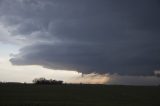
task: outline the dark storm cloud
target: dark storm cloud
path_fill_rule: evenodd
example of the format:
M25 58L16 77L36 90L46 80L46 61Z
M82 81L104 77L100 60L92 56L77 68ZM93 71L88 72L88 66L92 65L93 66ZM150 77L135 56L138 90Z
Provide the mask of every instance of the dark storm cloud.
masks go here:
M160 59L160 41L160 30L160 17L159 13L160 9L159 5L160 5L159 1L155 0L151 1L147 0L130 0L132 1L124 0L119 1L117 0L104 0L100 1L92 0L85 0L77 1L71 0L67 1L49 0L25 0L27 1L20 0L15 2L6 0L1 3L0 12L0 21L7 27L12 25L11 31L14 35L18 34L28 39L35 38L31 40L36 42L32 44L28 43L29 45L24 47L19 51L21 52L11 59L11 62L16 65L27 65L34 64L41 65L48 68L56 69L77 70L84 73L96 72L99 73L116 73L124 75L154 75L154 70L159 69ZM34 39L42 41L37 43Z

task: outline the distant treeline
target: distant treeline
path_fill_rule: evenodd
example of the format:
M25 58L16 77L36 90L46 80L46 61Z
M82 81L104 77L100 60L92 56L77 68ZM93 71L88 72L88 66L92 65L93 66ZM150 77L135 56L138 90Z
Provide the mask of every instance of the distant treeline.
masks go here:
M39 84L52 85L59 85L63 84L63 81L51 80L53 79L48 80L44 78L37 78L33 80L34 85L35 84Z
M24 84L26 83L16 82L0 82L0 84Z

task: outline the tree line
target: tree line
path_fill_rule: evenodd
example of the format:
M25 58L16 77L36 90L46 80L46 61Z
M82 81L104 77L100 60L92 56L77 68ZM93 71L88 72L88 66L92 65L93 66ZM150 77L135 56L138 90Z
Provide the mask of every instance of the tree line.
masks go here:
M59 85L63 84L63 81L59 80L51 80L53 79L48 80L44 78L35 78L33 81L34 84L39 84L52 85Z

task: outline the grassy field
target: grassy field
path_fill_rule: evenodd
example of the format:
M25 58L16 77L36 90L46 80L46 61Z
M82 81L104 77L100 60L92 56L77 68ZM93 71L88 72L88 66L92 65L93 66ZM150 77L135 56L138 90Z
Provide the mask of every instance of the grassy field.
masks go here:
M0 106L160 106L160 87L134 86L124 86L94 85L44 85L14 84L0 84Z

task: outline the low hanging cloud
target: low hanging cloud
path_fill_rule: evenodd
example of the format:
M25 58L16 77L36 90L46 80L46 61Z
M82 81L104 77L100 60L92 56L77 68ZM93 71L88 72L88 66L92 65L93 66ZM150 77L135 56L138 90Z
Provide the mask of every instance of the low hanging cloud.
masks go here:
M21 47L20 52L10 59L11 63L15 65L40 65L51 69L74 70L84 73L94 73L92 72L103 74L107 73L111 74L118 73L119 75L140 76L153 76L155 70L160 68L160 35L160 27L159 2L156 0L151 1L147 0L137 0L139 1L131 0L132 1L124 0L121 1L117 0L104 0L100 1L94 0L87 0L76 1L70 0L66 1L50 0L17 0L13 1L9 0L2 0L0 4L0 22L9 32L13 36L7 39L11 39L17 36L23 39L25 44ZM0 38L3 38L3 34Z
M122 76L117 74L112 74L114 75L108 75L109 79L109 80L106 84L122 85L145 85L143 86L150 85L154 85L155 86L160 84L160 78L159 78L155 76L132 76L126 75Z
M71 83L75 83L90 84L104 84L111 85L109 84L120 85L145 85L143 86L150 85L159 85L160 83L160 78L159 78L155 76L134 76L126 75L110 74L103 74L92 73L88 74L82 74L76 77L72 78L67 82Z
M110 80L109 75L105 74L100 74L93 73L89 74L82 74L81 76L74 78L73 77L71 81L68 82L72 83L76 83L89 84L107 84L109 80Z

